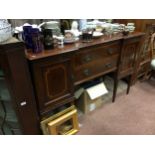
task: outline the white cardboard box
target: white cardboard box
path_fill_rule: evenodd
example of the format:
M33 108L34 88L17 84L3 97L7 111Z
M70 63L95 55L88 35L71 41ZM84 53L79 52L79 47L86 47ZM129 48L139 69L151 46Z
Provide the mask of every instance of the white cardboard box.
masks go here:
M104 99L104 95L108 93L108 89L107 91L106 87L103 82L87 89L84 89L82 94L76 102L76 105L78 108L79 109L85 114L94 110L102 105Z

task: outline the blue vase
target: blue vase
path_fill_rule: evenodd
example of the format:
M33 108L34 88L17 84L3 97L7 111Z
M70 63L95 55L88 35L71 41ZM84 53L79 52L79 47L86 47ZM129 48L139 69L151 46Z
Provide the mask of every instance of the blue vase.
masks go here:
M32 49L32 39L31 34L32 26L23 26L23 32L22 36L25 43L27 49Z
M32 44L32 49L33 53L39 53L43 51L43 42L41 33L40 33L38 28L32 28L31 30Z

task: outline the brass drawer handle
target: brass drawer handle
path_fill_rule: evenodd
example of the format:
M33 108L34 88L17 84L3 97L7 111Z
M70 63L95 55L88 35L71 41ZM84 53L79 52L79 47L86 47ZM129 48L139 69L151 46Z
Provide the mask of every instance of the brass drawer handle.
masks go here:
M113 54L114 50L113 52L113 48L109 48L108 50L107 48L107 51L109 55Z
M74 78L75 78L73 74L71 74L71 79L74 80Z
M107 68L111 68L112 67L112 63L109 63L104 66Z
M89 62L93 59L92 58L90 55L88 55L84 57L83 60L84 63Z
M91 73L89 69L85 69L83 72L85 76L89 76Z

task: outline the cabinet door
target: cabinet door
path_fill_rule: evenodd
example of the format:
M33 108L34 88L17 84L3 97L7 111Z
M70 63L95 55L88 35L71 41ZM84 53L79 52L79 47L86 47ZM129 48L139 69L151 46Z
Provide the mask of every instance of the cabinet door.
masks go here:
M59 60L53 62L53 60L47 59L45 60L39 61L34 64L33 66L34 80L36 92L36 96L39 104L39 109L42 114L49 111L55 107L61 104L64 104L65 101L73 97L73 84L71 76L71 61L68 59L59 61Z
M120 61L119 72L120 76L125 76L133 73L135 69L136 65L136 63L138 55L140 42L140 38L132 38L130 39L124 40L123 43L121 55Z

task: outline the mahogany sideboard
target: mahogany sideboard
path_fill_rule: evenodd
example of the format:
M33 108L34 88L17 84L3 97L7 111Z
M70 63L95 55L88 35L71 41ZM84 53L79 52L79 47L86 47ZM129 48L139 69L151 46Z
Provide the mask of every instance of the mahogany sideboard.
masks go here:
M91 42L87 43L80 41L73 44L67 44L62 47L61 46L51 50L47 50L43 52L38 54L34 54L30 52L26 52L26 56L31 70L34 88L35 89L36 101L38 104L39 113L41 117L45 116L53 109L57 107L66 103L74 101L74 88L78 85L103 75L113 72L115 73L114 85L114 89L113 102L115 99L117 90L117 86L119 79L130 76L129 81L127 93L128 93L130 88L131 82L136 80L137 69L138 63L138 59L140 55L140 46L144 33L139 32L135 32L125 36L119 34L104 36L101 38L95 39Z

